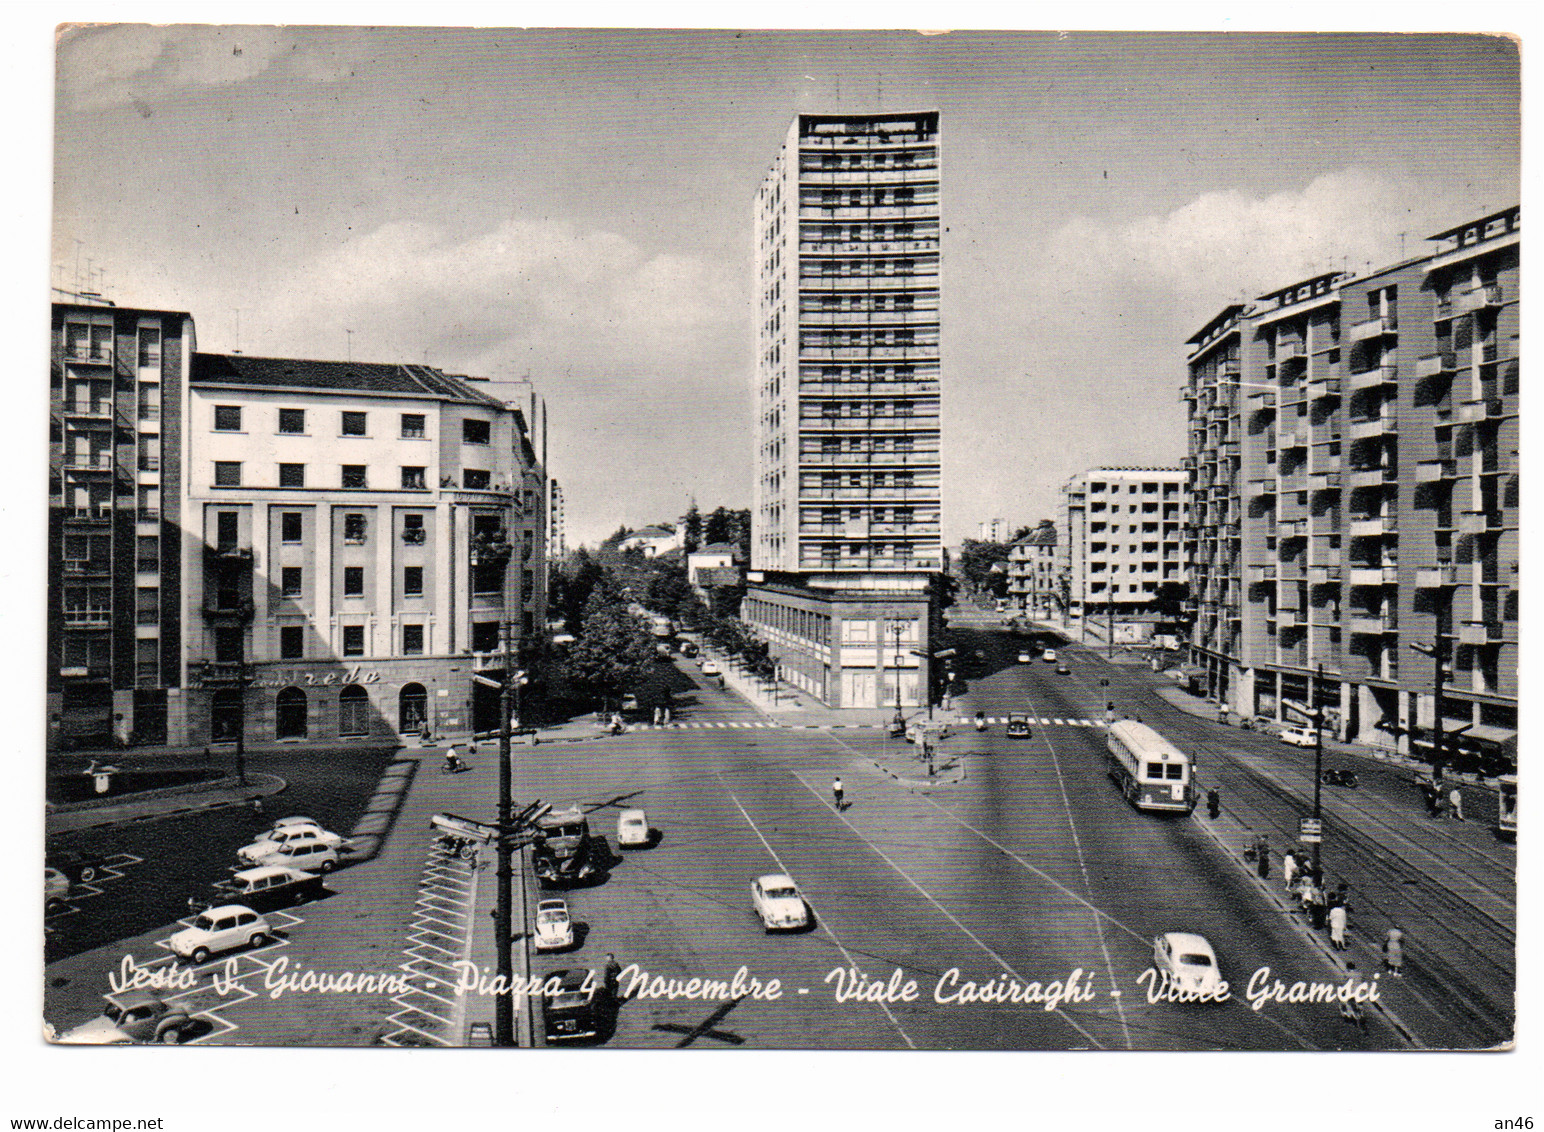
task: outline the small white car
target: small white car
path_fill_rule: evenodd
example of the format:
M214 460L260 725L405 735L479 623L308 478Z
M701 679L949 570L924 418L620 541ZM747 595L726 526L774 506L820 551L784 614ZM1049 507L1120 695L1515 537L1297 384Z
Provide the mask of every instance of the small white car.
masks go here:
M757 878L752 885L753 906L766 931L799 929L809 924L808 908L799 890L790 877L782 874L769 874Z
M308 842L318 842L343 852L348 846L347 839L314 824L294 823L275 827L253 842L237 851L238 859L251 864L288 862L268 862L261 859L293 843Z
M701 666L701 671L704 676L716 676L720 675L720 668L713 660L704 660Z
M625 712L634 712L638 710L639 704L637 697L633 694L628 694L623 696L621 703L621 710Z
M562 899L547 899L538 902L535 921L534 942L535 949L540 952L561 950L573 946L575 939L573 926L567 902Z
M1022 651L1018 653L1017 660L1018 664L1026 664L1031 663L1032 658L1030 653L1027 651Z
M1042 653L1042 660L1047 663L1055 663L1057 660L1057 652L1053 649L1047 648Z
M301 871L327 873L336 868L340 861L338 847L313 837L300 837L273 844L269 847L264 843L246 847L237 854L244 862L252 865L279 866Z
M645 811L639 808L628 808L622 810L618 815L616 831L617 843L620 848L648 846L651 836L650 828Z
M1316 736L1312 727L1288 727L1280 733L1279 737L1282 742L1302 748L1313 748L1316 743Z
M272 928L262 915L243 905L227 905L208 909L196 917L192 925L174 934L169 941L172 952L180 958L190 960L195 964L202 964L215 954L243 947L259 948L272 939Z
M1166 975L1180 991L1202 995L1215 992L1222 981L1216 955L1208 939L1197 934L1180 932L1169 932L1154 938L1154 968L1162 975Z

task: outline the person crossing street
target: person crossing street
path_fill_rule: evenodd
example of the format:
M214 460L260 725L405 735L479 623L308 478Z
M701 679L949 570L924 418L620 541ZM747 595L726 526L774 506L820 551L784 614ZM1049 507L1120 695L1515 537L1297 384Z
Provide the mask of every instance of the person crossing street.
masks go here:
M843 810L844 806L844 788L840 776L834 778L832 785L832 790L834 802L834 808L839 812Z

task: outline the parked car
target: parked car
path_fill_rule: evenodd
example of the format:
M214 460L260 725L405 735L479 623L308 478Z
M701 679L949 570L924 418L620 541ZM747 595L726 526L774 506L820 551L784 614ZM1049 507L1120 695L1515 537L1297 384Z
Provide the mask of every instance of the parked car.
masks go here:
M1154 965L1160 974L1166 975L1183 991L1203 994L1215 991L1222 980L1215 952L1207 939L1194 933L1170 932L1154 938Z
M1316 735L1314 729L1309 727L1298 726L1285 728L1278 736L1282 742L1302 748L1313 748L1316 744Z
M215 954L243 947L259 948L273 936L268 920L251 908L235 904L211 908L198 915L190 926L174 934L168 942L175 956L201 965Z
M1042 660L1047 663L1055 663L1058 659L1056 649L1047 648L1042 651Z
M573 925L566 900L555 898L542 900L537 905L533 943L537 951L561 950L573 946L575 939Z
M1032 738L1032 730L1028 715L1023 713L1010 713L1007 720L1005 735L1010 738Z
M621 708L622 712L636 712L640 706L636 695L632 694L627 694L622 697Z
M303 871L330 872L338 866L340 859L337 846L313 837L303 836L278 843L256 843L239 851L238 856L246 863L254 865L282 866Z
M1017 656L1017 662L1021 664L1026 664L1031 663L1032 658L1030 653L1027 651L1020 651Z
M64 903L68 898L70 887L70 882L67 876L58 869L45 865L45 908L52 909Z
M325 883L322 875L284 866L260 866L236 872L227 880L216 883L215 888L220 894L220 903L237 903L264 911L289 906L326 895Z
M167 1003L157 995L147 990L135 989L104 996L105 1006L103 1014L67 1032L58 1038L59 1043L91 1045L119 1045L149 1043L177 1044L183 1040L192 1023L189 1014L180 1006Z
M348 846L348 840L315 824L293 821L289 824L276 826L237 852L238 859L254 864L278 850L292 843L313 841L330 846L339 851L345 851Z
M681 655L688 657L696 657L699 652L698 646L694 643L690 641L683 640L679 646Z
M599 972L584 967L554 971L544 980L542 1000L543 1032L548 1043L593 1039L601 1035L614 1008L613 992Z
M636 847L647 846L651 839L651 831L645 811L639 808L626 808L618 813L616 833L618 847Z
M48 849L45 854L46 864L64 875L72 883L89 883L95 879L104 859L102 855L62 849Z
M713 677L722 674L719 667L712 659L704 659L700 667L701 673L705 676Z
M807 926L809 922L808 908L801 894L791 878L783 874L770 874L756 878L752 885L753 906L766 931L795 929Z

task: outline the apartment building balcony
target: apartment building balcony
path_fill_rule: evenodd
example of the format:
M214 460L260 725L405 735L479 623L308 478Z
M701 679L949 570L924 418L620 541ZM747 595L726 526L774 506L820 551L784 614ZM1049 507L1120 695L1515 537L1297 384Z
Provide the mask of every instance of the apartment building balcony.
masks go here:
M1358 488L1377 487L1397 482L1398 475L1396 467L1386 466L1370 468L1358 468L1350 471L1348 479L1350 487L1354 489Z
M1300 539L1307 537L1308 532L1306 519L1294 519L1292 520L1277 521L1277 536L1279 540L1284 541Z
M1458 640L1461 645L1480 647L1495 645L1514 640L1507 636L1505 624L1499 621L1465 620L1459 626Z
M112 453L92 454L74 453L65 456L62 463L63 468L69 471L79 473L112 474L115 469Z
M67 402L61 406L62 416L78 427L112 427L116 420L115 408L111 401L89 403Z
M801 272L799 283L802 288L845 292L850 291L866 292L902 289L911 291L922 290L936 290L939 285L939 274L935 271L913 271L888 274L829 274L817 271Z
M1389 413L1366 419L1351 421L1348 431L1351 441L1359 440L1397 433L1397 418L1393 413Z
M1482 510L1465 510L1459 515L1458 530L1461 535L1479 535L1497 533L1509 529L1503 512L1499 510L1488 511Z
M1348 526L1348 533L1352 538L1367 537L1380 537L1384 535L1397 533L1397 518L1393 515L1352 518Z
M1257 564L1248 567L1250 583L1261 584L1277 581L1277 566L1273 564Z
M1229 459L1239 459L1241 454L1240 451L1240 444L1236 441L1222 441L1215 447L1221 457Z
M110 347L67 346L62 354L66 363L78 365L112 367L114 363L114 350Z
M105 629L110 627L112 611L110 605L65 606L62 613L64 626L72 629Z
M933 183L938 181L937 160L920 154L914 155L913 161L908 165L855 169L838 169L824 168L817 155L802 155L799 176L800 185L826 186L831 185L906 184Z
M1341 394L1341 378L1337 376L1317 376L1308 381L1306 388L1308 397L1312 400L1318 400L1328 398L1338 398Z
M1369 636L1380 636L1397 633L1397 621L1392 615L1360 612L1353 611L1347 619L1347 628L1351 633Z
M1345 378L1348 388L1353 392L1371 389L1397 383L1397 365L1380 365L1359 373L1355 372L1348 374Z
M1455 356L1451 353L1439 353L1419 357L1415 364L1415 377L1422 380L1443 376L1451 376L1455 369Z
M1299 609L1291 608L1278 608L1275 613L1274 618L1279 628L1294 628L1307 624Z
M233 563L250 562L253 557L253 550L248 547L242 547L235 545L205 547L206 558L213 558Z
M1336 490L1340 488L1342 480L1340 471L1312 472L1309 477L1309 489L1316 492Z
M1277 406L1278 390L1264 390L1255 388L1249 391L1246 396L1256 411L1274 410Z
M1460 314L1501 306L1505 298L1503 287L1500 283L1487 283L1472 286L1452 297L1453 311Z
M96 681L110 678L112 666L109 658L92 657L80 662L61 664L58 674L61 679L68 680Z
M1187 385L1179 387L1179 400L1186 402L1194 401L1198 394L1194 389Z
M1342 578L1341 568L1337 566L1327 566L1313 565L1308 568L1308 580L1310 585L1320 586L1329 585L1339 585Z
M1386 335L1397 333L1397 318L1393 316L1384 316L1368 319L1352 325L1346 335L1346 340L1353 343L1371 340Z
M1298 431L1284 433L1279 435L1277 441L1277 447L1282 451L1307 447L1307 433Z
M1397 584L1397 566L1354 566L1349 569L1349 582L1351 586L1376 587Z
M798 423L801 432L824 433L839 432L919 432L924 433L937 432L939 428L939 416L935 413L922 413L912 416L883 416L819 417L801 418Z
M250 620L253 615L253 604L251 600L232 595L210 594L205 597L203 605L203 612L206 619L228 622L242 622Z
M940 321L936 301L927 306L913 306L902 309L883 310L806 310L799 313L800 328L890 326L934 326Z
M102 524L111 522L114 512L110 505L90 505L88 506L72 506L60 508L64 521L73 524Z
M1418 589L1435 589L1451 587L1458 584L1457 567L1452 563L1444 563L1433 566L1418 568L1415 573L1415 584Z
M1503 398L1477 398L1462 401L1455 411L1453 420L1457 423L1470 425L1497 422L1515 414L1508 414L1505 410L1505 404Z
M1248 482L1251 495L1262 496L1275 495L1277 490L1275 477L1265 478L1253 479Z
M248 662L232 662L204 661L191 666L193 675L205 685L238 685L247 683L252 679L253 669Z
M62 560L61 567L61 573L72 578L87 577L101 577L110 575L112 571L111 562L91 559L67 559Z
M1414 480L1417 484L1434 483L1456 478L1458 474L1457 460L1448 458L1446 459L1425 460L1417 462L1414 474Z

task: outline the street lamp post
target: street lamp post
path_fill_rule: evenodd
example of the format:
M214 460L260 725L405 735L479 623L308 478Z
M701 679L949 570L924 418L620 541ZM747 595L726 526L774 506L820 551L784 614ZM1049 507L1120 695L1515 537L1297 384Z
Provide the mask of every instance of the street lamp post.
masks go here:
M1314 726L1314 759L1312 816L1317 830L1312 846L1312 870L1316 876L1321 874L1322 820L1322 747L1323 709L1319 705L1323 666L1321 662L1310 677L1309 703L1303 707L1291 701L1283 700L1284 706L1306 717Z
M495 941L497 973L505 988L514 986L512 948L512 847L508 836L512 815L511 717L515 678L513 642L514 623L506 620L502 623L504 651L504 674L500 698L501 720L499 744L498 813L499 835L496 852L496 874ZM495 1044L500 1047L514 1047L516 1043L514 1030L513 995L505 993L495 996Z
M902 710L901 672L902 660L901 646L902 628L899 624L893 624L891 628L894 644L896 666L895 707L895 723L904 726L904 716Z

